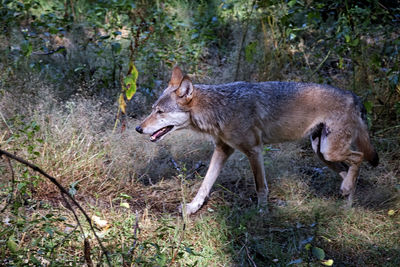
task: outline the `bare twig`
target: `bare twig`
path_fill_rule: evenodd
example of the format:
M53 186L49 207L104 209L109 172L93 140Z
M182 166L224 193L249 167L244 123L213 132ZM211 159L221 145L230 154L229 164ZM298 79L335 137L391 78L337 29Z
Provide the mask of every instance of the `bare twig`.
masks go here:
M62 50L65 50L65 46L61 46L57 47L55 50L51 50L47 52L34 52L31 54L36 55L51 55L58 52Z
M193 176L201 169L206 166L203 162L199 161L189 173L186 178L192 177Z
M186 226L186 222L185 224L184 222L182 230L182 234L179 241L178 245L174 253L170 263L168 266L172 266L172 265L174 262L179 251L179 249L183 240Z
M9 130L12 134L14 133L10 126L8 124L5 118L1 112L0 111L0 115L4 123Z
M134 241L132 246L130 250L130 252L131 254L134 250L136 246L137 240L137 232L139 228L139 215L138 211L136 211L135 216L135 220L134 237Z
M91 248L89 240L86 237L84 240L84 257L86 262L89 267L93 267L94 266L90 256L91 252Z
M178 163L173 159L175 158L171 158L171 162L173 163L175 169L179 172L181 172L181 168L180 168Z
M188 173L185 178L185 179L189 178L193 176L202 168L206 166L203 162L199 161L192 169L187 172ZM173 164L175 169L179 172L183 171L182 170L178 163L173 159L175 158L171 158L170 160Z
M109 258L109 256L104 247L100 239L96 233L90 218L83 208L80 205L69 193L56 179L45 172L42 169L35 165L21 158L1 149L0 150L0 156L3 155L7 157L15 160L27 166L37 172L38 172L48 179L55 185L56 185L59 190L61 194L65 201L66 200L65 195L67 196L82 213L86 219L89 224L90 228L97 240L102 250L106 256L106 259L109 266L111 266L111 262ZM71 207L71 209L76 219L77 219L77 215L75 213ZM67 205L69 205L69 201L66 201ZM78 223L79 225L79 220L77 220Z
M139 229L139 214L137 210L136 209L135 216L135 220L134 233L134 237L133 235L134 240L132 246L129 250L127 254L130 258L128 262L124 263L124 266L131 266L131 262L132 262L133 255L132 255L136 247L137 243L137 232Z
M246 38L248 30L250 20L255 7L256 1L254 0L251 5L251 8L247 15L246 23L242 36L241 40L239 44L238 54L237 58L236 67L235 71L234 80L237 80L241 61L241 51L243 47L244 42Z
M246 245L244 243L244 247L246 251L247 256L249 260L249 261L253 267L257 267L257 266L254 261L251 257L248 249Z
M73 17L73 21L75 22L76 20L76 15L74 5L73 0L70 0L70 4Z
M62 197L65 202L67 207L73 214L81 231L82 236L84 240L84 257L86 262L89 267L93 267L93 263L90 257L90 255L91 249L89 240L88 240L84 234L84 231L79 219L75 211L67 199L66 199L64 194L62 194Z
M326 61L330 55L332 51L333 50L329 50L326 56L325 57L320 63L315 70L311 73L310 77L312 77L315 73L319 71L319 70Z

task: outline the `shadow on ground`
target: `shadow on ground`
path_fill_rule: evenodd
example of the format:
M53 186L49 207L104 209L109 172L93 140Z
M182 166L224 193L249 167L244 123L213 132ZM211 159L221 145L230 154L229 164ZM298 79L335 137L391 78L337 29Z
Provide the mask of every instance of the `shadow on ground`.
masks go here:
M272 153L267 153L265 159L270 188L270 213L260 212L256 206L256 197L253 180L247 159L240 153L236 152L228 162L214 186L210 197L200 211L191 217L192 221L200 220L204 216L212 216L228 227L230 242L226 249L232 255L232 260L240 266L275 266L320 264L311 251L314 246L325 250L326 259L333 259L336 266L372 266L382 263L388 266L394 266L400 264L400 252L398 243L393 241L390 232L395 233L396 222L387 222L381 215L399 202L398 193L391 185L380 184L376 182L380 175L380 170L364 166L358 183L355 206L349 210L344 208L345 200L339 193L341 179L323 165L303 143L297 144L285 144L276 146ZM173 195L176 199L165 197L164 201L174 203L161 211L177 214L176 208L181 199L182 193L175 184L180 182L178 175L186 174L185 182L189 189L188 198L193 197L202 180L198 176L204 176L206 170L204 166L197 172L187 175L198 168L199 162L207 164L212 152L212 145L203 143L199 151L187 157L180 157L176 150L167 146L152 160L144 171L141 180L144 186L151 186L156 196L167 187L161 186L157 189L157 183L167 183L175 190ZM376 231L379 224L389 232L382 236ZM192 150L198 145L192 142L187 149Z

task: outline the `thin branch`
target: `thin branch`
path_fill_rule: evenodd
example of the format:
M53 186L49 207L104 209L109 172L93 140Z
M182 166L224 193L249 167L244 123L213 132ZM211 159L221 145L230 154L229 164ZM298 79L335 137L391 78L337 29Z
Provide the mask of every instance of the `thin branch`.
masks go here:
M129 250L127 254L128 257L130 254L130 258L129 262L125 263L124 262L124 266L131 266L132 259L133 257L133 253L136 247L137 243L137 232L139 228L139 214L137 210L136 209L135 216L135 220L134 233L134 237L133 235L134 240L132 246Z
M257 266L254 261L251 257L248 249L246 245L244 243L244 247L246 251L247 256L249 260L249 261L253 267L257 267Z
M34 52L31 54L36 55L51 55L58 52L62 50L65 50L65 46L61 46L57 47L55 50L51 50L47 52Z
M111 266L111 262L109 258L109 256L104 247L100 239L96 233L93 226L92 222L90 218L83 208L80 205L69 193L56 179L45 172L42 169L35 165L21 158L1 149L0 150L0 156L4 155L9 158L13 159L27 166L37 172L38 172L48 179L54 184L56 185L64 199L64 195L66 195L76 206L82 213L86 219L89 224L90 228L97 240L102 250L106 256L106 259L109 266ZM73 211L75 218L77 218L77 216L76 215ZM69 202L67 202L68 204L69 206Z
M312 77L315 73L319 71L322 66L326 61L330 55L332 51L333 50L329 50L326 56L325 57L320 63L315 70L311 73L310 77Z
M10 126L8 124L5 118L1 112L0 111L0 115L4 123L12 134L14 133Z
M244 42L246 38L248 30L250 20L255 7L256 1L257 0L254 0L251 5L251 8L247 15L245 28L244 29L241 40L239 44L238 54L237 59L235 71L234 80L236 81L238 77L240 64L241 62L241 51L243 47Z
M90 244L88 240L84 234L84 231L79 219L75 211L67 199L66 199L64 194L61 194L63 199L65 202L67 207L73 214L81 231L82 236L84 240L84 257L86 262L89 267L93 267L93 263L90 257L90 253L91 249Z
M134 250L136 246L137 240L137 232L139 228L139 215L138 211L136 211L135 216L135 220L134 237L134 241L132 246L130 250L130 252L131 254Z
M88 267L94 267L93 262L90 256L91 252L91 248L89 240L86 237L84 240L84 257Z
M182 234L177 247L174 253L170 263L168 266L172 266L172 265L174 262L179 251L179 249L183 240L185 232L186 224L185 222L183 225Z

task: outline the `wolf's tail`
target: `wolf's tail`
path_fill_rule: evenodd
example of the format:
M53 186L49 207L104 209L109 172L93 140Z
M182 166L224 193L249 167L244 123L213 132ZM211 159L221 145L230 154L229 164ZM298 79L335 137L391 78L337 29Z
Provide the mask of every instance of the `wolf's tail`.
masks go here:
M367 119L367 114L366 110L364 106L356 95L353 94L354 99L360 115L360 128L356 141L356 146L364 153L364 157L372 166L376 167L379 163L379 157L372 144L371 143L368 132Z
M372 166L376 167L379 163L379 157L377 153L371 143L370 140L368 133L364 127L363 128L359 133L356 140L356 144L359 149L364 153L364 157Z

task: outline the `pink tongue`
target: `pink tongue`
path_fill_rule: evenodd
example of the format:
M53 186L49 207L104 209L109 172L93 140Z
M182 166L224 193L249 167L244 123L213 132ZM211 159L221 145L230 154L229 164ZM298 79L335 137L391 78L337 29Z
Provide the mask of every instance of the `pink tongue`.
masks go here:
M165 131L161 130L157 132L153 135L155 138L156 138L161 135L161 134Z
M164 128L158 131L152 135L153 138L157 138L164 133Z

